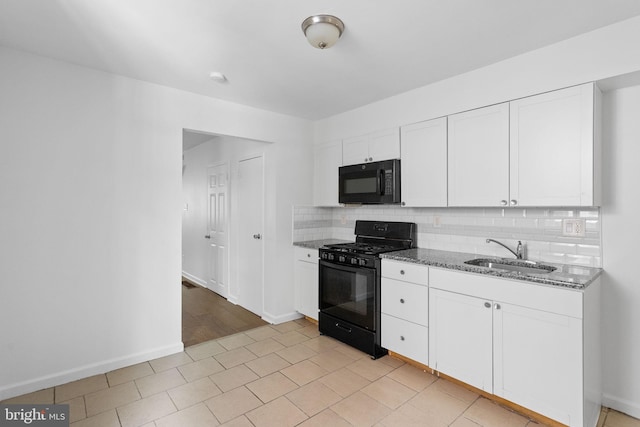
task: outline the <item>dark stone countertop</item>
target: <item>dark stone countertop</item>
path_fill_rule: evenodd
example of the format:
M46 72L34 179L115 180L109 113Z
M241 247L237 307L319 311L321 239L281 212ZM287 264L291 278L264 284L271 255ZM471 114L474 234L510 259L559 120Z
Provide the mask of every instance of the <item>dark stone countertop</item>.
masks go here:
M292 245L309 249L319 249L324 246L328 244L348 243L351 242L347 240L335 239L323 239L319 240L305 241L294 242Z
M382 254L381 258L386 259L421 264L436 267L494 276L546 285L563 287L576 290L583 290L602 273L602 268L597 268L560 264L541 262L541 264L553 266L557 269L551 273L527 274L502 270L497 270L465 264L464 261L479 258L494 258L494 257L465 253L416 248ZM510 262L514 259L505 259Z

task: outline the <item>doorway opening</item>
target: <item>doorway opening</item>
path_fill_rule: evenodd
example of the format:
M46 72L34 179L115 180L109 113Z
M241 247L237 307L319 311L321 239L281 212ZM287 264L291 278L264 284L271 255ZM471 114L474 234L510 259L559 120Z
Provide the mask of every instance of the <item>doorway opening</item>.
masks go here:
M269 324L262 319L263 263L264 205L264 151L268 143L183 129L183 161L182 172L183 184L182 259L182 324L184 345L188 346Z

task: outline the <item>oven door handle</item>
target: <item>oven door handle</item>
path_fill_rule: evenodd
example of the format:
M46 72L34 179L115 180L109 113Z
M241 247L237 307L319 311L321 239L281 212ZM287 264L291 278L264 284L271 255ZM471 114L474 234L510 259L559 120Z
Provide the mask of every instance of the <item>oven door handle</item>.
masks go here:
M319 266L343 271L353 273L361 272L364 270L368 271L369 270L376 270L372 267L358 266L352 266L340 264L333 263L329 261L320 260Z

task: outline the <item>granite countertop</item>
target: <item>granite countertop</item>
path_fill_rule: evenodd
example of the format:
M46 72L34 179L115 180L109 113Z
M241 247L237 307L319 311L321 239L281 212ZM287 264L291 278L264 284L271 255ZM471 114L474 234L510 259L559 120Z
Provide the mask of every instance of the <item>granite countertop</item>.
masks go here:
M322 239L320 240L304 241L294 242L292 245L309 249L319 249L327 244L331 244L348 243L352 241L337 239Z
M557 269L551 273L525 274L501 270L495 270L483 267L464 264L465 261L477 258L494 258L475 254L452 252L418 248L386 253L380 256L385 259L421 264L436 267L495 276L553 286L559 286L571 289L580 290L585 288L602 273L602 269L587 267L543 262L542 264L553 266Z

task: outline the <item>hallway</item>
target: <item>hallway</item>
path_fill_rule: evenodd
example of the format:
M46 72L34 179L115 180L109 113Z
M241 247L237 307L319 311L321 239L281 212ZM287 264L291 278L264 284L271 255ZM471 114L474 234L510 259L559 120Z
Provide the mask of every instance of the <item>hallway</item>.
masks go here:
M183 279L182 286L182 339L185 347L234 334L267 325L260 317L238 305L233 304L209 289L193 284Z

